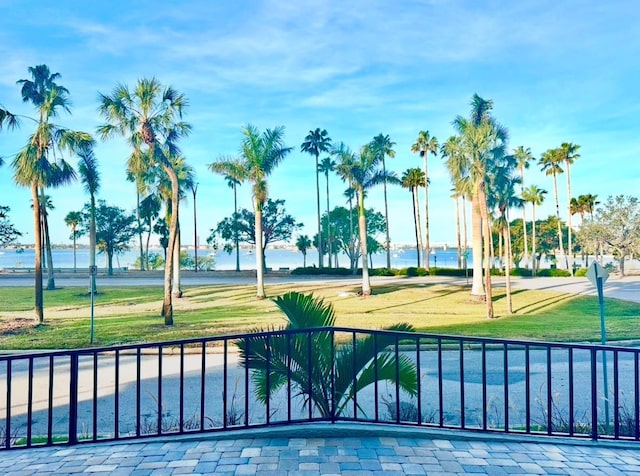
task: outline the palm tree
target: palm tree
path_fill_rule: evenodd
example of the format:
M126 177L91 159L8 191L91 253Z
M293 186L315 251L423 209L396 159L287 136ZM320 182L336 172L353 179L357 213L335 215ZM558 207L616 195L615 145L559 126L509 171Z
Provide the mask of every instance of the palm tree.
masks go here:
M370 144L374 154L377 156L377 160L382 163L382 172L386 175L386 170L385 157L388 156L391 158L395 157L395 152L393 149L395 142L391 141L389 135L378 134L380 135L375 136ZM386 238L385 246L386 252L386 268L391 269L390 235L388 213L387 188L386 179L383 183L384 204L385 210Z
M323 268L323 249L321 227L320 196L319 175L319 156L321 152L328 152L331 147L331 139L325 129L316 128L315 130L309 132L301 146L301 151L309 154L315 157L316 184L317 200L317 216L318 238L318 249L319 267Z
M150 271L149 252L150 239L154 226L154 221L158 219L161 207L161 199L157 193L152 192L142 199L140 203L140 217L144 224L144 227L147 233L144 254L145 264L144 268Z
M332 251L331 240L330 223L329 214L330 210L329 199L329 172L335 171L336 163L330 157L326 157L320 162L318 172L325 174L326 186L326 208L327 220L326 224L327 230L327 238L328 260L328 267L331 268L331 263Z
M19 127L19 120L17 116L6 109L0 104L0 131L6 125L10 129L14 129Z
M408 168L401 177L402 187L409 189L412 195L412 199L414 219L414 226L416 241L417 263L417 267L420 267L421 250L423 249L422 236L420 222L418 194L418 188L424 186L425 174L420 168Z
M100 175L97 166L97 161L93 152L92 148L87 147L80 150L78 154L80 158L78 168L81 182L84 186L85 191L90 195L89 209L90 213L90 231L89 235L90 243L90 265L94 270L96 254L96 222L95 218L96 202L96 195L100 187ZM91 277L91 286L90 293L96 293L96 281L95 276L92 272Z
M82 214L77 211L70 211L66 216L64 220L66 225L70 227L72 231L73 247L73 268L75 273L77 268L76 265L76 252L77 230L77 226L81 223L82 219Z
M28 68L33 80L21 80L17 82L22 85L21 93L24 102L31 102L37 111L38 118L33 120L36 124L36 131L31 134L25 147L17 153L12 163L14 170L14 180L18 185L31 188L32 203L38 204L43 196L45 187L63 185L76 178L73 169L69 163L63 159L63 152L74 153L92 144L93 140L89 134L70 130L59 126L50 121L59 114L60 110L70 112L70 102L66 88L59 86L55 81L61 76L57 73L51 74L46 64ZM35 268L34 274L35 282L35 312L38 322L44 322L42 274L42 211L40 206L33 206L34 218ZM50 268L48 287L55 288L52 265Z
M306 235L301 235L297 237L296 245L297 249L302 253L303 257L303 267L306 267L306 259L307 251L312 245L310 238Z
M336 167L336 172L341 179L348 184L348 188L345 190L344 195L347 199L349 206L349 244L350 268L355 275L357 268L357 259L354 259L355 255L355 245L353 219L353 201L356 196L355 190L352 185L351 172L356 160L356 156L342 141L338 146L334 147L332 153L340 160Z
M523 190L522 197L524 201L532 204L532 217L533 221L532 228L532 276L536 277L537 266L536 243L536 222L535 207L540 206L543 202L547 191L539 188L533 184Z
M284 146L284 126L280 126L273 129L266 129L262 134L254 125L248 124L242 128L243 139L241 144L240 159L229 159L221 158L215 163L210 165L210 170L218 172L232 170L236 179L242 181L246 180L252 183L252 194L254 202L255 220L255 232L257 288L257 298L262 300L265 296L264 283L264 259L263 252L262 212L268 196L268 189L267 178L287 155L291 152L293 148Z
M291 291L273 301L286 316L287 326L267 336L261 335L249 336L237 342L240 352L241 366L252 370L256 399L265 404L278 390L290 384L293 392L303 396L304 404L311 412L313 407L324 418L341 415L353 402L359 392L377 382L387 381L415 397L418 387L416 367L408 357L388 350L397 343L396 337L388 334L370 334L366 337L354 341L352 346L336 346L332 332L326 329L335 325L335 315L331 305L307 295ZM408 324L396 324L384 330L411 332L414 328ZM313 328L323 328L316 331L309 333Z
M484 272L484 300L486 304L487 318L494 318L492 298L490 247L492 239L487 200L488 196L487 186L488 178L493 169L505 156L505 149L508 135L507 130L493 119L490 114L493 104L491 100L486 100L474 94L471 103L471 111L469 119L458 116L454 121L454 125L461 137L461 147L464 157L461 166L465 169L463 175L468 175L472 186L472 206L474 277L482 270L477 263L483 250ZM483 290L472 287L472 293Z
M233 190L234 202L234 242L236 253L236 272L240 272L240 257L239 248L238 225L238 214L237 191L237 187L243 183L244 171L243 163L241 159L226 157L228 158L222 158L215 162L209 164L209 170L214 173L222 174L227 183L228 187Z
M138 80L135 90L130 91L126 85L118 85L110 95L100 94L99 112L107 122L98 128L101 138L105 139L118 135L126 138L134 151L142 150L150 160L149 166L160 165L171 181L172 205L168 252L165 263L164 296L161 314L164 318L166 325L173 325L172 287L174 274L174 259L173 254L176 248L178 229L179 183L171 158L179 156L180 152L177 146L178 139L189 134L191 126L182 120L182 114L187 104L185 96L171 87L165 87L155 78L143 78Z
M513 150L513 154L516 160L517 166L520 176L520 195L522 196L524 189L524 170L529 168L532 161L535 160L531 152L530 148L524 148L524 146L519 146ZM523 238L524 254L523 259L526 265L528 262L528 249L527 230L526 211L526 207L522 207L523 233Z
M367 246L366 214L364 201L366 190L385 181L396 184L400 184L400 180L393 174L382 170L378 168L379 162L379 157L369 145L362 147L359 154L353 158L353 163L346 162L340 165L340 173L348 180L355 192L357 197L358 215L358 222L362 261L362 295L366 297L371 294L371 290L368 265L367 260L368 255Z
M560 150L564 161L567 180L567 197L571 197L570 165L574 163L581 156L578 152L580 146L569 142L565 142L561 144ZM572 277L574 273L573 260L572 227L571 205L569 199L568 208L568 255L569 261L568 266Z
M442 156L445 160L445 164L449 172L450 178L452 185L452 197L455 201L457 246L457 257L458 267L462 269L463 259L466 268L467 235L466 220L466 206L465 204L466 196L470 194L471 188L468 172L468 165L462 149L462 144L461 137L457 136L450 136L442 146L440 151ZM462 246L460 235L460 224L459 201L462 197L463 222L464 226L464 246ZM464 249L464 254L461 250ZM479 284L482 285L480 280Z
M557 232L560 254L560 255L565 257L565 263L568 268L568 262L564 250L562 229L561 224L557 180L557 176L564 172L560 164L565 160L560 149L550 149L544 152L538 162L541 167L541 171L545 172L546 176L552 176L553 180L556 209L557 227Z
M429 216L428 193L429 180L428 169L428 154L430 151L433 155L437 155L439 145L436 137L430 136L429 132L424 130L419 132L416 142L411 147L411 151L414 153L418 153L423 159L423 165L425 177L424 189L425 193L425 234L423 259L424 267L425 269L429 269L429 262L428 255L430 247Z
M595 210L596 205L600 204L600 203L597 199L597 195L591 194L580 195L583 197L585 212L590 214L591 220L593 220L593 214Z
M198 246L197 223L197 218L196 197L197 193L198 183L193 183L188 186L191 191L193 196L193 208L194 230L194 272L198 272Z

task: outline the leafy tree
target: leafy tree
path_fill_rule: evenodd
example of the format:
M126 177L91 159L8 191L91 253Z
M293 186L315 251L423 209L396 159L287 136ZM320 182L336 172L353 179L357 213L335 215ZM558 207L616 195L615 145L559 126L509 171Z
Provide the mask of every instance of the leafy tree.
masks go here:
M294 217L286 213L284 205L285 201L281 199L275 200L267 199L263 207L262 220L262 226L263 240L258 241L256 237L256 214L252 211L243 208L236 216L226 218L217 224L216 228L212 230L207 241L212 243L218 235L224 242L223 249L228 253L232 253L236 234L240 242L252 244L256 247L256 254L261 254L263 266L267 267L264 255L266 249L269 244L281 241L288 241L296 230L302 228L302 223L297 223Z
M325 129L316 128L315 130L310 130L304 141L301 145L301 151L314 156L315 160L317 205L317 223L319 239L318 253L319 257L319 268L323 267L322 239L321 228L320 194L319 175L319 155L323 152L328 152L331 148L331 139Z
M596 240L608 247L619 262L621 276L625 275L625 259L640 251L640 202L637 197L619 195L615 197L611 196L597 209L594 220L586 224L584 234L588 237Z
M296 246L298 250L302 253L303 257L303 267L306 267L306 259L307 251L311 246L311 241L307 235L299 235L296 241Z
M386 238L385 242L386 256L386 265L387 269L391 268L390 238L389 233L388 208L387 195L387 176L385 160L387 156L391 158L395 157L395 152L393 149L395 142L391 141L389 135L377 134L369 144L372 151L382 165L382 170L385 177L383 181L383 187L386 227Z
M303 396L305 408L313 407L324 418L343 414L356 397L357 393L377 382L387 381L397 385L411 396L416 396L418 387L416 367L406 355L396 353L390 348L396 344L396 338L388 334L371 335L355 340L352 345L336 346L330 330L318 330L310 334L306 331L315 328L327 328L335 325L335 315L332 306L310 295L292 292L276 298L274 302L286 316L287 325L271 336L250 335L238 341L242 366L251 370L251 377L255 386L255 396L263 404L279 390L290 383L294 392ZM397 324L384 329L392 331L414 331L410 324Z
M33 79L19 80L23 101L31 103L34 107L38 118L33 120L36 125L35 131L30 135L26 145L16 155L12 163L14 170L14 180L18 185L30 188L33 204L39 204L44 197L45 187L54 187L66 184L75 178L73 168L64 158L65 152L74 153L93 144L93 140L89 134L75 131L56 125L51 121L62 111L70 112L70 101L67 89L56 83L60 76L58 73L51 74L47 65L39 65L28 69ZM35 253L35 310L36 318L41 324L44 320L42 276L42 210L40 206L33 206L33 212ZM53 267L49 266L48 288L55 288Z
M165 218L161 218L156 221L153 227L153 232L159 235L159 243L162 248L164 252L164 260L166 263L168 253L167 251L169 244L170 235L170 231L167 222Z
M423 171L418 168L411 168L406 170L401 178L402 186L410 190L412 198L414 221L414 226L416 242L417 262L416 266L420 268L420 261L421 251L423 250L422 243L422 238L420 221L418 197L418 188L424 186L425 176Z
M467 267L467 235L466 202L471 196L473 188L470 175L468 169L468 164L462 148L462 140L460 136L450 136L441 147L441 155L445 161L445 165L448 171L452 185L452 197L455 201L456 228L457 246L457 256L458 268ZM461 233L459 205L460 199L462 199L462 224L463 236L461 240ZM481 288L482 284L481 276L473 279L476 286Z
M241 156L239 160L222 158L218 160L220 168L226 167L225 163L229 165L237 163L239 180L246 180L252 183L252 193L254 202L255 220L255 233L256 251L263 249L263 237L262 222L263 208L268 197L267 177L272 173L279 164L293 149L284 145L284 127L278 127L272 130L268 129L261 133L254 125L246 125L242 132L244 137L241 144ZM264 258L263 253L256 252L257 286L257 298L262 300L265 296L264 283Z
M169 228L170 233L167 259L165 261L164 296L161 314L165 320L165 325L173 325L173 307L172 302L174 270L174 252L177 252L179 207L179 181L172 159L181 155L176 141L190 132L191 126L182 120L182 114L187 104L186 97L171 87L164 87L156 78L138 80L135 90L131 91L124 85L118 85L110 95L100 94L99 112L107 122L97 129L103 139L118 136L126 137L135 155L140 154L149 159L149 166L160 166L166 174L171 184L172 206Z
M428 154L431 153L437 155L439 146L437 138L429 134L429 131L422 130L419 133L415 143L411 147L411 152L420 154L418 155L423 158L423 163L425 179L424 185L425 197L425 241L424 239L425 250L423 254L423 265L427 270L429 267L429 262L428 255L430 247L429 218L428 191L429 182L428 165Z
M331 224L332 233L332 238L336 248L336 252L342 251L349 258L351 270L357 270L358 265L358 261L362 256L362 248L360 245L360 235L351 233L351 223L358 220L358 209L348 209L344 207L336 207L329 213L329 221ZM365 213L366 218L367 244L377 241L378 236L385 233L386 222L383 214L372 209L367 209ZM323 217L323 222L326 222L325 217Z
M72 241L73 239L73 245L74 273L76 270L76 251L77 231L77 227L81 224L82 218L81 212L75 211L70 211L66 216L64 221L66 225L70 227L72 231L71 236Z
M536 217L535 213L536 207L542 204L547 193L547 191L534 185L532 185L523 190L522 195L523 200L527 203L531 203L532 207L532 276L536 276L537 266L536 243ZM526 226L524 229L524 233L526 233Z
M107 254L108 270L108 275L113 275L113 258L114 254L121 254L130 249L129 243L135 237L136 231L135 223L136 219L135 214L127 215L124 209L114 206L110 206L103 200L99 200L95 210L96 226L96 234L97 246L100 251ZM87 235L90 231L90 220L91 208L90 204L84 204L83 213L82 228L79 233L79 236Z
M8 215L10 208L7 206L0 206L0 247L9 245L13 243L22 235L19 231L15 229L14 225L10 221Z
M15 128L19 127L19 121L16 115L12 113L6 109L0 103L0 131L5 126L11 129L15 129Z
M151 267L149 251L150 240L154 225L159 216L161 205L161 201L159 195L155 193L151 193L142 199L139 206L139 215L143 224L143 228L147 233L144 255L144 263L141 263L140 269L157 269L157 267Z

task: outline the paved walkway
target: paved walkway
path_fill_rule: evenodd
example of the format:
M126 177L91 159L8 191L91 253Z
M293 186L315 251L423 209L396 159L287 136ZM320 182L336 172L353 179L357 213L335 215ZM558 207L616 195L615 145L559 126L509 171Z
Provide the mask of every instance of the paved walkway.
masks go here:
M390 427L360 426L351 425L348 432L334 426L326 426L323 433L310 425L305 427L280 428L266 432L252 431L255 437L247 438L248 432L230 440L209 436L186 439L159 439L113 444L106 443L0 452L0 473L9 476L44 475L108 475L119 476L193 474L265 475L274 476L331 475L360 476L485 474L494 475L515 474L640 475L640 443L610 444L584 442L580 444L566 444L566 440L532 438L528 440L476 435L442 431L433 433L399 430ZM333 433L336 437L322 436Z

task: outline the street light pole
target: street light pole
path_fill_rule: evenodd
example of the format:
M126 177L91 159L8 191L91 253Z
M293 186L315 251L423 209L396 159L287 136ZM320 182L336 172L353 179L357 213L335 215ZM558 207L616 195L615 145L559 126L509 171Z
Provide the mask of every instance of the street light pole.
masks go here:
M194 271L197 272L198 270L198 248L197 225L197 217L196 202L196 198L198 183L195 183L191 188L193 195L193 202L194 224Z

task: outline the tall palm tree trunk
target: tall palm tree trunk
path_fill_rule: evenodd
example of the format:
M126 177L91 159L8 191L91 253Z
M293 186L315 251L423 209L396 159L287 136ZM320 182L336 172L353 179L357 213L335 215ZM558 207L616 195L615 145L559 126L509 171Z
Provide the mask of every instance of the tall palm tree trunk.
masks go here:
M173 281L172 290L174 298L181 298L183 294L181 287L181 255L180 257L181 249L181 232L179 218L178 216L177 223L177 228L175 240L175 248L173 254L173 258L174 262L173 267Z
M535 202L532 205L532 217L533 221L532 226L532 277L536 277L537 267L537 261L536 238L536 223L535 206Z
M525 264L525 267L528 266L529 255L528 248L527 229L526 212L526 208L524 205L522 208L523 232L523 239L524 253L523 260ZM522 167L520 171L521 185L521 198L524 193L524 172Z
M143 240L143 236L141 223L140 208L140 189L137 178L136 181L136 210L137 232L139 241L139 245L140 265L142 271L146 270L145 269L144 249Z
M35 310L36 318L39 324L44 323L43 294L43 290L42 253L42 234L40 210L38 192L38 186L34 183L31 187L34 215L34 241L35 251L34 255L35 261L34 265L35 281Z
M258 299L264 299L266 296L264 286L264 272L263 249L263 240L262 217L262 204L256 201L255 208L255 245L256 265L257 287L257 293L256 295Z
M424 240L425 250L423 254L423 267L428 270L429 268L430 235L429 230L429 218L428 195L429 178L428 173L428 154L427 150L424 150L424 165L425 183L424 187L425 195L425 236Z
M362 258L362 296L366 297L371 295L371 290L368 265L367 260L368 255L367 248L367 240L366 219L364 203L364 194L363 190L358 190L358 203L359 211L358 220L360 239Z
M76 233L76 227L74 226L72 230L73 240L73 269L75 274L77 270L77 261L76 244L77 240Z
M421 246L419 234L419 230L420 226L417 215L416 198L416 191L413 187L411 188L413 209L414 221L414 229L416 242L417 262L417 267L420 267L420 252Z
M466 204L467 200L463 195L462 200L462 205L463 227L463 246L464 250L463 259L464 268L468 268L468 242L467 223Z
M382 167L384 176L383 185L384 204L385 212L385 223L386 231L385 229L386 237L385 245L386 253L386 268L389 269L391 268L390 238L389 225L388 210L387 189L386 170L386 166L384 156L384 152L382 155Z
M557 231L561 260L563 256L566 259L563 242L563 237L560 218L559 199L558 195L557 178L557 174L554 173L553 176L554 189L556 209L557 227Z
M48 224L48 216L46 199L44 187L42 185L40 188L41 205L42 209L42 218L45 250L47 259L47 290L56 290L55 283L51 246L49 229Z
M492 241L491 228L489 222L489 218L484 180L478 188L479 192L478 194L480 209L484 231L484 281L485 287L486 317L490 319L495 317L493 308L492 295L491 270L490 261L490 254L489 245Z
M461 238L460 218L459 203L459 196L454 196L455 206L455 213L456 229L457 251L457 265L458 269L462 269L462 261Z
M357 268L357 264L356 253L354 247L354 241L355 236L354 234L353 211L353 207L352 198L350 195L349 200L349 226L350 234L349 239L350 259L350 263L352 274L356 274ZM352 186L350 182L350 187Z
M572 230L572 226L571 201L571 190L570 169L570 165L568 161L566 161L567 191L568 196L567 201L568 221L567 219L568 229L568 233L567 266L572 277L574 275L573 262Z
M485 300L485 292L482 278L483 270L483 261L482 257L483 253L483 222L480 207L479 199L476 192L472 198L471 208L472 240L473 268L473 274L471 295L478 300Z
M511 279L511 237L509 221L507 216L506 221L504 228L504 236L505 246L504 250L505 254L505 285L506 297L507 313L512 315L513 311L512 302Z
M420 267L420 256L423 251L423 241L421 225L421 221L419 199L419 191L416 187L413 192L414 194L415 206L414 204L415 210L415 217L416 225L418 240L418 267Z
M240 264L239 241L238 231L237 212L237 187L235 182L233 186L234 198L234 242L236 253L236 272L240 272Z
M174 264L174 260L173 255L175 251L177 239L178 229L179 184L177 175L171 166L164 164L163 168L170 180L172 196L170 225L169 230L169 240L166 257L165 265L164 288L164 295L162 311L162 316L164 317L165 325L169 326L173 326L173 312L172 299Z
M315 154L316 185L317 199L317 216L318 238L318 256L319 268L323 268L323 246L321 226L320 196L319 174L318 170L319 154ZM258 251L256 249L256 254Z
M326 182L326 200L327 222L326 220L327 226L327 235L328 257L328 267L331 268L332 266L332 249L331 242L330 223L330 219L329 215L330 211L329 196L329 183L328 170L325 174Z
M90 247L89 253L90 265L93 268L96 262L96 233L95 210L95 197L93 192L90 197L90 231L89 235ZM95 294L97 290L96 289L96 279L95 274L91 273L91 288L89 291L90 294Z

